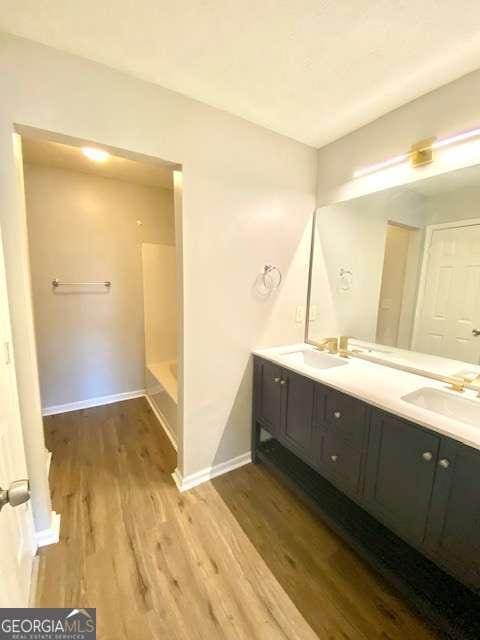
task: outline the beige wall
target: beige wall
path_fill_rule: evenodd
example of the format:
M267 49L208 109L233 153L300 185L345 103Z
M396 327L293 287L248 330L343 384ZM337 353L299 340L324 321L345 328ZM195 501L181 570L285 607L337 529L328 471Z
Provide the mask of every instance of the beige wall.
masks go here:
M142 243L142 250L145 341L145 357L147 365L177 359L177 303L176 280L176 255L174 246L163 243Z
M25 168L25 183L36 332L43 408L144 389L143 293L141 247L143 241L174 243L173 192L72 171L27 164ZM64 287L54 290L50 283L55 277L69 282L112 280L111 290L100 287Z
M295 306L305 304L308 264L309 222L315 206L316 150L211 107L89 61L9 36L0 36L0 218L7 248L7 265L20 373L30 371L32 345L22 345L22 334L30 332L23 266L19 271L15 263L19 251L24 253L20 202L16 187L11 135L14 122L181 163L183 167L183 229L179 251L183 251L184 324L182 333L185 367L178 372L184 379L184 398L179 398L183 422L183 449L180 453L179 468L187 475L247 452L250 447L251 381L250 351L254 346L303 340L304 327L295 323ZM280 290L269 299L259 299L252 290L252 284L266 262L276 263L283 271L284 281ZM32 408L30 428L41 429Z

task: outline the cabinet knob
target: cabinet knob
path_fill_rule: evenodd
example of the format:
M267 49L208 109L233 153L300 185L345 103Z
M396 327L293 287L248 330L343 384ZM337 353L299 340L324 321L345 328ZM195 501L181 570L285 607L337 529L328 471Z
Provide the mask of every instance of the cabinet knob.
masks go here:
M445 458L446 459L441 459L439 462L439 466L440 466L445 469L449 468L450 464L450 462L449 460Z
M433 457L432 453L428 451L427 451L422 454L422 456L423 460L427 461L431 461Z
M283 379L281 379L280 382L281 385L285 385L287 384L287 380Z
M333 462L337 462L338 458L338 456L336 455L331 455L331 461Z
M276 383L280 383L281 379L280 377L274 377L274 382Z
M339 411L335 411L333 414L334 418L336 419L340 419L341 417L341 412Z

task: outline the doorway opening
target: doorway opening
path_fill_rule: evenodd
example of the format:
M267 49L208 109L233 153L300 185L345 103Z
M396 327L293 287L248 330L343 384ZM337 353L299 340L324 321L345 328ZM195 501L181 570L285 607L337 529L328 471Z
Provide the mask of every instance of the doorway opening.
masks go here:
M385 249L381 284L377 318L376 341L379 344L409 349L411 345L414 318L413 305L417 292L417 281L416 276L421 250L422 235L419 229L395 222L389 221L386 228Z
M22 155L36 344L43 416L50 416L141 397L146 399L176 451L178 445L179 328L178 255L178 203L174 192L181 179L181 166L86 143L22 133Z

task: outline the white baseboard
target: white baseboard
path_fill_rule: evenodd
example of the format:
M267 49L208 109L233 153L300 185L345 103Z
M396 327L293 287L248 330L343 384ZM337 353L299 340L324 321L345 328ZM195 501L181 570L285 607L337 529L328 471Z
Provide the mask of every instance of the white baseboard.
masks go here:
M42 547L58 543L60 535L60 527L61 515L52 510L51 523L50 528L39 531L36 531L34 535L36 543L38 547Z
M73 411L99 406L111 404L124 400L134 399L145 395L145 389L142 389L113 395L91 398L86 400L60 405L51 406L43 408L42 413L43 416L48 416Z
M183 477L177 467L172 476L179 491L184 492L190 490L190 489L216 477L222 475L251 462L251 453L250 451L227 461L199 471L193 474Z
M178 446L175 438L169 427L168 422L150 398L148 394L145 394L145 397L149 405L163 429L169 440L176 451L178 451Z

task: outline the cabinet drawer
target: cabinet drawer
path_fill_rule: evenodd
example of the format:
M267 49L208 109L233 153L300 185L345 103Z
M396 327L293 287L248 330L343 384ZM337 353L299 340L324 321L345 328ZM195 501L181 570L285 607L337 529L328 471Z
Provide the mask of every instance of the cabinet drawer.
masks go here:
M362 447L364 440L367 423L367 405L356 399L333 390L328 390L325 395L323 424L325 429L331 433L336 433L338 438L342 438L345 442L345 444L355 449Z
M352 495L358 495L360 488L360 483L362 467L363 453L363 449L350 447L343 438L339 438L335 433L325 435L322 450L321 472L337 486Z

